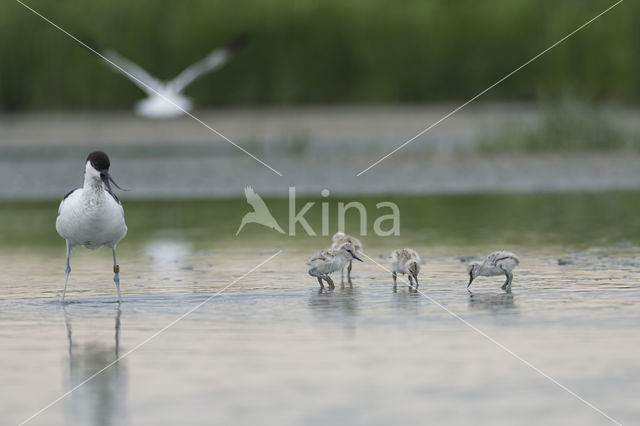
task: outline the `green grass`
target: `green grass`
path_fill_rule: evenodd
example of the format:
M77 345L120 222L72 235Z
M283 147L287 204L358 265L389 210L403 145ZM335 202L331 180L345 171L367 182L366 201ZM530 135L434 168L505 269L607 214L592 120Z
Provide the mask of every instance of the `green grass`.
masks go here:
M479 135L477 145L479 152L484 154L507 153L548 153L597 152L631 150L635 151L640 150L640 140L637 135L618 129L611 119L598 109L586 103L566 100L541 107L543 113L538 124L530 125L519 122L511 122L498 131Z
M614 0L495 0L491 2L471 0L405 0L391 4L381 0L198 0L167 2L156 0L64 0L30 0L26 2L71 33L110 46L165 80L170 78L220 44L243 32L249 34L252 42L226 68L194 83L186 92L201 106L359 102L400 102L462 100L476 94L612 4ZM0 108L8 111L55 108L128 108L143 95L131 82L109 70L97 57L12 0L0 4ZM570 89L585 98L636 101L640 95L640 53L637 26L640 2L625 2L491 91L484 98L525 100Z
M549 244L585 247L626 242L640 245L640 223L637 212L640 208L640 195L636 190L601 193L443 195L400 197L394 196L366 197L330 197L329 202L329 235L337 230L337 202L361 201L369 214L365 244L372 244L377 238L372 230L374 220L390 210L376 210L376 204L382 201L395 201L400 211L400 236L384 237L384 246L439 245L479 245L490 243L496 246ZM255 224L248 224L239 235L235 235L244 214L252 209L242 200L124 201L129 233L120 248L127 250L142 247L153 239L171 232L190 242L197 249L264 247L282 247L319 248L328 244L331 236L322 236L322 203L328 199L299 198L297 202L298 210L307 202L316 202L305 217L318 235L310 238L299 225L294 238ZM0 250L63 250L64 242L55 232L55 218L57 214L57 202L0 202ZM288 229L288 200L267 198L266 203L284 230ZM360 222L357 212L352 211L346 215L346 232L358 235ZM382 238L376 241L381 246Z

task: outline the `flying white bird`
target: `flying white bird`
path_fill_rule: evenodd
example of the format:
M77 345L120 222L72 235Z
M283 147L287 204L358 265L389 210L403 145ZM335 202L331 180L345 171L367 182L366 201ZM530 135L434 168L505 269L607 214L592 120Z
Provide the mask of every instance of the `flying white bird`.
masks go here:
M143 117L159 119L178 116L192 109L192 100L181 93L187 86L202 75L220 68L245 44L246 38L242 36L235 39L225 47L215 49L208 56L184 70L176 77L169 81L162 81L154 77L139 66L112 50L104 49L98 49L104 57L108 59L107 64L128 78L142 90L146 93L147 97L135 104L135 112Z
M254 211L245 214L236 233L237 236L247 223L257 223L277 231L283 234L285 233L279 225L260 196L254 191L252 187L249 186L245 188L245 196L248 203L253 207Z
M56 223L56 229L59 235L66 240L66 274L62 300L64 300L70 272L70 256L74 246L81 245L92 250L104 246L111 248L113 255L113 267L114 275L113 279L117 289L118 300L120 301L120 291L119 266L116 259L116 245L126 236L127 228L125 223L123 207L111 187L111 183L121 190L109 173L110 161L107 155L100 150L89 154L85 163L84 186L68 193L61 202Z
M508 251L497 251L488 255L483 263L477 262L472 262L466 267L470 278L467 288L468 288L476 277L481 276L489 276L504 275L506 276L506 280L501 289L506 291L507 293L511 292L511 285L513 278L512 270L519 265L520 261L516 255Z

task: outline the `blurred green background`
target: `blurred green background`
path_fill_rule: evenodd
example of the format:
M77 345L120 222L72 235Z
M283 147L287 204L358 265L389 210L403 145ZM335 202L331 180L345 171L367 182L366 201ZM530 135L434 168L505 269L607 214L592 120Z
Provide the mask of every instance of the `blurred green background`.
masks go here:
M162 79L169 79L217 46L244 32L250 36L250 44L221 71L200 79L186 90L200 106L416 102L467 100L615 2L599 0L560 1L550 0L422 0L383 1L377 0L240 0L236 1L202 0L175 1L143 0L128 1L112 0L29 0L28 4L79 38L92 39L121 53ZM6 112L40 109L128 109L142 94L136 86L108 68L92 54L12 0L0 2L0 108ZM585 101L636 102L640 95L640 33L638 29L640 3L627 1L490 92L487 99L530 100L578 95Z
M594 245L626 245L640 241L640 224L636 218L640 204L640 191L611 191L602 193L540 194L449 194L416 196L395 196L387 194L379 197L358 197L358 201L365 206L368 216L362 220L357 210L349 210L345 217L345 232L364 238L365 244L373 243L385 246L391 241L410 246L470 246L491 243L495 245L566 246L582 249ZM322 236L322 216L321 203L327 199L303 198L297 200L298 210L308 202L316 203L304 217L318 236L312 237L298 223L295 236L283 235L261 225L249 224L236 236L240 222L249 209L243 199L227 199L143 201L126 201L125 206L130 231L122 248L139 247L158 235L159 230L173 230L199 248L263 246L318 246L318 240L327 241L337 229L338 217L337 201L331 205L328 217L331 233ZM55 250L58 254L64 247L59 236L53 232L53 224L58 205L57 201L7 202L0 211L0 223L12 223L12 227L0 227L0 248L31 252L34 248ZM376 219L390 213L390 209L375 207L380 201L393 201L400 210L401 236L377 237L372 226ZM288 199L274 198L265 201L284 230L288 231ZM391 222L387 221L381 226L386 230L390 229ZM366 234L359 232L365 223ZM352 199L338 199L346 203Z

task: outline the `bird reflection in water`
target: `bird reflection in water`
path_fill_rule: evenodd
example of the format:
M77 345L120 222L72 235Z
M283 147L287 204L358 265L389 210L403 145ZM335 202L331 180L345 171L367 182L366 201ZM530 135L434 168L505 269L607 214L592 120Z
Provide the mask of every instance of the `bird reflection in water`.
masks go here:
M153 271L167 273L174 273L181 270L185 261L191 254L192 250L188 243L183 240L181 234L177 232L165 232L166 235L160 238L153 239L144 246L144 253L151 261Z
M393 305L398 312L402 312L404 316L408 312L412 315L419 315L422 310L422 307L424 300L418 289L415 288L407 283L400 281L397 286L390 285L391 288L394 295L391 300Z
M415 295L419 294L417 289L412 286L408 285L402 285L402 284L398 286L397 285L392 287L393 294L394 293L398 293L398 287L400 287L401 291L401 293L410 294L415 294ZM407 288L407 291L403 290L403 286Z
M469 291L469 304L470 308L477 308L496 312L508 309L512 309L516 308L514 301L514 295L511 293L476 293Z
M113 343L94 341L86 343L73 342L72 317L67 306L63 306L68 343L69 369L69 379L68 386L69 390L73 389L78 386L69 397L70 399L67 424L104 426L127 423L125 405L128 377L125 361L123 360L117 362L83 384L82 383L114 361L119 358L120 319L121 313L120 304L117 304L115 315L115 334Z
M343 286L335 289L322 288L312 294L309 304L310 308L324 318L335 316L354 316L359 308L358 301L359 289L351 286Z

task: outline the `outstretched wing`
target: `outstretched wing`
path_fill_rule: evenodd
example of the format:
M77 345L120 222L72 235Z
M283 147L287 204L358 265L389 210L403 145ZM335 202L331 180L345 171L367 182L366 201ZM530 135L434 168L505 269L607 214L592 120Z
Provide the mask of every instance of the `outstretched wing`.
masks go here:
M247 201L254 209L257 213L259 210L263 210L269 211L266 205L259 195L258 196L250 185L245 188L245 194Z
M215 49L206 57L202 60L190 66L168 83L168 87L176 93L181 92L187 86L203 74L217 69L223 66L233 55L237 51L246 43L246 36L240 36L235 39L225 47Z
M109 61L105 61L108 65L116 71L122 74L128 78L148 95L153 94L161 89L163 85L161 81L151 75L138 65L123 57L113 50L106 50L100 53Z

